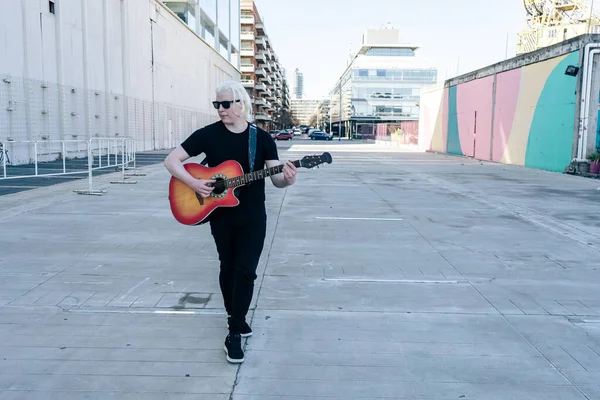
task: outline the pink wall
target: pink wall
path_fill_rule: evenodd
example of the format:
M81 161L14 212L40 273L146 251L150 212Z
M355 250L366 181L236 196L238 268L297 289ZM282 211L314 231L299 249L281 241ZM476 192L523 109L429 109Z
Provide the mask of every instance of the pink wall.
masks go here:
M376 126L375 133L378 138L379 137L389 136L393 133L398 129L402 129L403 133L409 135L414 135L418 136L419 125L419 121L400 121L402 122L379 123L374 125Z
M496 162L500 162L502 158L509 139L517 106L519 95L521 79L521 68L517 68L497 75L496 94L494 125L493 154L492 160Z
M419 137L419 121L402 121L395 123L379 123L374 125L374 133L377 140L391 140L391 135L396 132L397 129L402 129L403 135L396 140L404 144L417 144Z
M490 160L490 152L492 120L492 103L493 85L494 77L490 76L485 78L472 81L458 86L457 91L457 110L458 126L461 148L464 155L470 156L474 156L479 159L486 160Z

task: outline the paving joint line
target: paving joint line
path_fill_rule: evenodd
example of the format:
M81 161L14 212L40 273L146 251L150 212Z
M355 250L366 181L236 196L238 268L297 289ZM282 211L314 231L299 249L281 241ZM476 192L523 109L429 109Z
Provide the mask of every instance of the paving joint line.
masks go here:
M261 276L260 286L259 284L258 287L255 306L252 308L252 314L250 318L250 326L252 326L258 305L259 300L269 262L273 245L275 239L278 226L288 189L286 188L283 195L277 216L277 219L273 230L273 234L270 242L266 260L265 261L265 267ZM240 372L243 364L239 364L237 368L233 385L232 389L230 393L229 400L233 400L234 393L237 386ZM246 351L247 342L248 338L244 343L243 350Z

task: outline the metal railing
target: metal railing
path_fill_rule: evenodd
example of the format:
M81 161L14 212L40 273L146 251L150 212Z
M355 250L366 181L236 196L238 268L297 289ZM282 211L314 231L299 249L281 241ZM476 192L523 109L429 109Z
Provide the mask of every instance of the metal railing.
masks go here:
M3 150L4 156L2 160L2 175L0 179L12 179L29 178L43 176L51 176L80 174L86 172L87 168L79 169L81 162L69 162L69 166L66 165L70 154L72 160L77 160L77 156L86 152L86 141L82 140L44 140L42 141L5 141L0 143L0 146Z
M32 141L6 141L0 142L3 156L0 160L2 169L0 180L58 176L65 175L88 175L88 188L74 191L79 194L87 194L100 195L106 192L105 190L93 190L93 172L114 168L116 172L121 170L121 179L110 181L114 184L133 184L138 182L129 179L130 176L142 176L146 174L135 173L136 163L136 145L134 137L94 137L87 140L54 140ZM134 173L125 175L125 170L133 169Z
M101 195L105 193L105 190L101 190L93 189L93 171L110 168L121 169L121 181L109 181L113 184L134 184L138 181L126 180L130 177L125 177L125 170L130 163L135 163L135 146L134 139L130 137L125 137L121 138L93 138L89 139L88 152L88 189L73 190L76 194ZM99 160L96 166L96 158Z

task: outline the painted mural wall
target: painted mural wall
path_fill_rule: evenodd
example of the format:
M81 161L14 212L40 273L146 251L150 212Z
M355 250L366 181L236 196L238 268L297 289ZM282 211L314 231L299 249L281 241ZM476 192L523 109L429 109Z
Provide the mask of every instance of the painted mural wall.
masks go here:
M423 93L421 101L420 143L421 149L472 157L480 159L553 171L562 172L571 162L575 123L577 79L564 74L567 65L579 65L579 50L565 55L450 87L431 90Z

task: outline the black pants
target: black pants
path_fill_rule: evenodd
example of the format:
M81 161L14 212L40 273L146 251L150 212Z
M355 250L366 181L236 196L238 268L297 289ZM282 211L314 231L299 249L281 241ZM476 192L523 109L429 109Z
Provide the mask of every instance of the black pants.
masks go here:
M229 322L230 332L239 332L245 320L253 295L254 283L257 277L256 271L263 248L266 234L266 215L259 213L251 217L239 218L234 218L227 216L211 219L210 223L211 229L219 255L220 265L219 281L226 311L230 315Z

